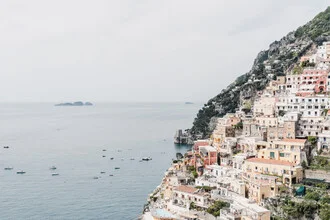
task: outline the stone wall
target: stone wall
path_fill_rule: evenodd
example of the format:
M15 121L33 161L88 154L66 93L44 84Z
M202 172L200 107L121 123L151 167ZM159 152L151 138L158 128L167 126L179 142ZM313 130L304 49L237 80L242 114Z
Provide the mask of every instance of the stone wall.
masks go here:
M317 179L325 179L326 182L330 182L330 171L318 170L305 170L305 176L306 178Z

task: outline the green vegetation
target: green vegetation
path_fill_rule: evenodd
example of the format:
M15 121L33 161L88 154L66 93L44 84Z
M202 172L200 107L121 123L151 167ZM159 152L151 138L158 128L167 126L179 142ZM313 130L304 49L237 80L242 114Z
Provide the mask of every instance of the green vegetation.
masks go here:
M303 185L314 187L319 188L323 190L325 190L330 189L330 183L326 182L323 181L325 180L311 179L304 179L302 180L302 184L305 184Z
M195 188L202 189L206 192L210 192L212 190L216 188L217 187L203 186L198 186Z
M198 208L197 207L194 202L191 202L189 208L191 210Z
M312 169L317 169L329 171L330 169L330 164L327 157L319 156L315 156L312 161L310 167Z
M239 122L235 125L234 126L233 125L234 129L239 130L243 129L243 123L241 121Z
M193 172L192 170L192 174L195 179L198 177L198 173L194 170Z
M303 161L301 164L301 165L304 169L308 169L306 168L308 167L306 161Z
M298 28L295 33L295 37L300 38L306 36L307 36L314 40L318 37L322 35L329 35L330 31L329 21L330 19L330 7L328 7L325 11L318 14L313 20L309 22L305 25Z
M292 71L292 72L294 75L301 74L302 74L303 70L303 67L298 65L294 67Z
M220 210L223 208L229 207L230 205L229 203L222 201L215 201L213 205L210 206L207 210L207 212L211 214L216 217L219 216L220 216Z
M187 170L191 172L195 171L195 167L193 166L187 166Z
M292 200L288 200L287 204L283 207L283 210L286 216L287 217L291 217L300 219L304 217L304 216L308 218L313 218L313 215L317 212L318 208L318 207L317 203L313 202L308 202L304 201L300 203L291 201Z
M317 137L313 136L308 136L308 140L314 147L317 143Z
M303 61L301 64L301 67L305 68L306 67L315 67L315 63L310 63L308 59L307 61Z
M330 218L330 205L328 204L323 204L320 209L319 216L321 219L322 220L329 220Z
M307 200L311 200L318 201L321 199L321 196L319 192L315 191L308 191L305 196L304 198Z

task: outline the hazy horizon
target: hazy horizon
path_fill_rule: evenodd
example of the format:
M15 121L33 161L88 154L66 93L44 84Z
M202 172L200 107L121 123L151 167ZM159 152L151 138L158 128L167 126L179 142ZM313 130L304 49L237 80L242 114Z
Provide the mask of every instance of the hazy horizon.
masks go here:
M306 0L293 0L289 2L282 0L265 2L261 0L228 2L224 0L214 0L205 2L184 0L180 1L153 1L147 0L137 1L80 1L76 0L51 2L39 0L23 1L13 0L0 3L1 20L0 25L1 34L0 67L0 103L52 103L78 101L89 101L95 103L124 102L205 102L216 95L237 77L249 71L258 52L267 49L270 43L281 38L289 32L306 23L329 5L329 0L315 2Z

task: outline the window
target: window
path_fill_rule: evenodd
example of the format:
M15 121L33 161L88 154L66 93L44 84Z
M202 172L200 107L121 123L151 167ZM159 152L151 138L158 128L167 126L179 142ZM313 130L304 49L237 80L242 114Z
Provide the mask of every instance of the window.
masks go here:
M275 158L275 152L270 152L270 158Z
M284 153L280 153L280 157L284 157Z

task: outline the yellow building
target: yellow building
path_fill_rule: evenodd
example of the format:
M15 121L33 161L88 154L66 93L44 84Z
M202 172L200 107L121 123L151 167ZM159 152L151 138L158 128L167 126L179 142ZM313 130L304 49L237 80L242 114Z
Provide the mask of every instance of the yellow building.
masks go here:
M242 177L246 185L246 187L248 194L248 199L252 199L258 203L262 202L263 199L277 196L279 192L279 186L283 184L278 182L279 178L279 177L260 174L258 173L248 172L244 172L246 173L243 173Z
M280 140L269 142L267 148L258 150L258 158L285 161L293 163L297 165L302 163L302 161L307 161L305 150L307 147L307 141L304 139L283 139L285 140Z
M303 171L302 167L295 164L287 161L270 159L256 158L250 158L245 161L244 167L244 171L246 172L250 172L270 175L274 175L282 178L282 182L289 185L293 184L298 183L303 179Z

